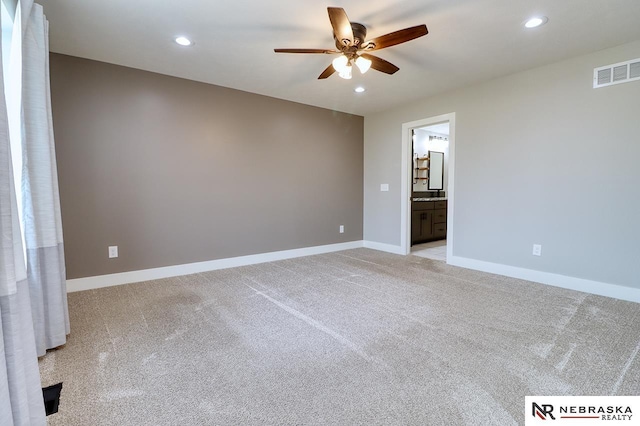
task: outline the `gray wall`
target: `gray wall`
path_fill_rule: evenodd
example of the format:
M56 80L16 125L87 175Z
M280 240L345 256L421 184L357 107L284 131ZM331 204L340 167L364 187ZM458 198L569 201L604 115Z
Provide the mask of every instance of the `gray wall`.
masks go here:
M403 108L365 117L365 240L400 245L400 209L401 127L404 123L452 112L456 112L454 228L453 251L456 256L609 283L640 288L640 81L597 89L592 88L593 68L640 57L639 41L509 76L413 103ZM543 244L543 257L532 257L532 243ZM390 183L390 192L379 192L380 183Z
M52 101L68 279L350 241L362 240L363 182L363 117L351 115L239 91L54 53L51 57ZM120 258L108 259L108 245L119 245ZM345 225L345 234L338 234L339 225Z

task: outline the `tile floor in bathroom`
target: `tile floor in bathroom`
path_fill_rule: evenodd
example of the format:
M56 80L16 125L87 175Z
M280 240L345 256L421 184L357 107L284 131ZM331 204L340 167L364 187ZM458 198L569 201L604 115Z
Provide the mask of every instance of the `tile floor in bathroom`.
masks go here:
M442 261L446 261L446 240L439 240L421 244L415 245L411 247L411 254L414 255L425 258Z

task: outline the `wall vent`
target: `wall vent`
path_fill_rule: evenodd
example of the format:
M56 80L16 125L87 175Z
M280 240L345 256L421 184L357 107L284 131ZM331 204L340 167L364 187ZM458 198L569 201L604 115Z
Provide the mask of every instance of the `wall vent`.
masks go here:
M596 68L594 70L594 74L593 87L596 88L634 81L640 80L640 59L637 59L629 61L623 62Z

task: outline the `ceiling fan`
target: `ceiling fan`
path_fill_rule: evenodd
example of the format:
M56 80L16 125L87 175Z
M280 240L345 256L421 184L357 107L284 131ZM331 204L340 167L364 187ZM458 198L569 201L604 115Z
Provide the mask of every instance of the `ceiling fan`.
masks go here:
M352 66L354 62L363 74L370 68L388 74L393 74L400 69L392 63L366 52L379 50L410 41L428 34L426 25L420 25L403 29L369 40L365 41L367 31L365 26L359 23L350 22L344 9L336 7L327 7L328 13L332 27L335 43L337 50L331 49L312 49L296 48L274 49L276 53L336 54L340 54L320 75L317 79L326 79L337 71L340 77L347 79L352 78Z

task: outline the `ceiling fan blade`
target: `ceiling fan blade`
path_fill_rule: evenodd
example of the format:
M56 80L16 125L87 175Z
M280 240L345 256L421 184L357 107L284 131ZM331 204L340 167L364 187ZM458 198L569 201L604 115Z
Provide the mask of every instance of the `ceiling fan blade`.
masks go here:
M335 37L339 41L341 45L349 46L353 45L354 38L351 24L343 8L329 7L327 9Z
M391 63L381 58L368 54L359 55L366 59L371 60L372 64L371 63L371 68L384 73L389 74L393 74L399 70L399 68Z
M274 49L274 52L279 53L294 53L317 54L330 54L341 53L340 51L327 49L314 49L294 48L290 49L284 48L282 49Z
M319 79L325 79L332 75L335 71L332 64L330 64L320 75L318 78Z
M373 39L365 42L364 46L365 50L378 50L410 41L428 34L428 30L425 24L396 31Z

